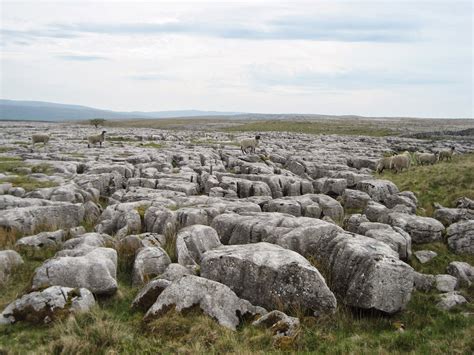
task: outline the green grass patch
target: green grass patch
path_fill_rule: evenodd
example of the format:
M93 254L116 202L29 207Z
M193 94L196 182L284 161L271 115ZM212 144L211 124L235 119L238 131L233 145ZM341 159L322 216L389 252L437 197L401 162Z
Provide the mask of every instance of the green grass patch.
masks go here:
M116 136L106 137L106 141L119 142L135 142L138 140L130 137L128 137Z
M246 123L239 125L225 128L224 130L228 132L233 132L237 131L246 132L263 132L267 131L290 132L312 134L327 134L350 135L381 136L398 135L398 133L389 129L383 128L379 128L366 122L354 123L353 121L347 122L343 120L338 121L332 120L328 120L327 122L317 121L296 121L274 120L268 121L259 121Z
M413 244L412 248L413 252L421 250L430 250L436 252L438 255L426 263L424 264L421 263L413 256L410 262L411 266L415 268L419 272L430 274L446 274L446 268L450 262L457 261L463 261L468 263L474 266L474 255L462 254L461 255L455 254L450 251L445 243L439 242L432 242L434 243L418 244Z
M420 207L424 208L426 215L431 216L434 211L433 203L437 202L446 207L454 207L454 202L457 198L465 196L469 198L474 198L474 154L458 155L453 157L452 161L444 161L433 165L419 166L413 166L407 171L396 174L393 172L384 172L378 175L378 178L387 179L395 183L401 191L406 190L413 191L416 195L419 201Z
M197 139L199 140L194 139L190 141L191 144L196 145L221 145L236 146L240 146L240 143L233 141L218 141L210 139Z
M41 188L54 187L59 185L55 182L49 181L44 181L40 180L27 176L11 176L13 177L8 177L0 179L0 183L3 182L8 182L12 183L13 187L20 187L24 188L27 192L35 190Z
M32 173L40 173L48 175L52 175L54 172L54 167L51 165L47 163L39 163L41 164L36 164L32 166L31 171L32 169Z
M158 149L165 148L166 146L165 144L159 143L150 142L150 143L143 144L143 147L154 148Z

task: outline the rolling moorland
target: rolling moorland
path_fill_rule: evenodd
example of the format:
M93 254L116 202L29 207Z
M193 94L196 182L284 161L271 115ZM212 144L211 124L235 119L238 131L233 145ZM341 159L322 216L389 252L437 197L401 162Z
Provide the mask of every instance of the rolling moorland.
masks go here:
M474 155L474 120L431 120L299 117L295 120L265 116L258 119L203 117L198 118L121 120L107 120L104 127L95 128L88 123L0 122L0 312L0 353L251 353L309 352L330 353L472 353L474 349ZM410 166L398 173L389 169L377 173L379 159L408 151ZM455 152L448 158L421 166L414 152L451 151ZM240 141L261 135L256 149L242 154ZM49 142L32 144L33 134L48 134ZM87 137L98 135L106 130L103 145L88 141Z

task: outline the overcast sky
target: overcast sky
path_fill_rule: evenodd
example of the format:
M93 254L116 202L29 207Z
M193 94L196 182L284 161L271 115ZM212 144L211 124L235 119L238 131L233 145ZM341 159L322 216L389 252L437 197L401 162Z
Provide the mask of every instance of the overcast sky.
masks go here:
M158 110L191 109L270 113L301 113L354 114L376 116L473 117L473 7L471 1L326 1L223 1L87 2L59 1L53 2L35 1L11 2L1 1L1 98L8 99L48 101L83 105L115 110Z

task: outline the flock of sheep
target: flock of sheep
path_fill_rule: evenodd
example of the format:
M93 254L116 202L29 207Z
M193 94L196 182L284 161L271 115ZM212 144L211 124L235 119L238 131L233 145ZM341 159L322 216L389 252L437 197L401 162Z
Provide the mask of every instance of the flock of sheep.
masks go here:
M88 145L89 149L91 144L95 145L95 144L99 143L100 147L102 147L102 144L105 140L105 135L106 131L104 129L101 134L97 135L94 135L87 137ZM46 144L50 140L50 136L47 134L33 134L32 137L32 142L33 146L37 143L42 143Z
M400 172L404 169L408 170L410 167L412 162L412 158L411 154L407 151L403 152L403 153L392 156L382 158L378 163L376 169L377 173L381 173L386 169L395 171L396 173ZM438 151L434 153L427 153L415 152L413 155L414 160L417 165L431 165L443 160L451 160L455 150L455 146L451 146L450 149Z

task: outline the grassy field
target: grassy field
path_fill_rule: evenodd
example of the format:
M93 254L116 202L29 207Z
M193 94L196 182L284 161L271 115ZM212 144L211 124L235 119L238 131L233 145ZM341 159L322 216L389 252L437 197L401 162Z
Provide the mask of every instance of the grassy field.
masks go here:
M437 202L446 207L454 207L454 201L458 198L464 196L474 199L474 154L467 154L463 155L455 155L451 161L446 161L440 162L434 165L418 166L413 166L407 171L396 174L392 172L384 172L377 177L381 178L391 180L399 187L400 191L409 190L415 193L419 201L420 206L425 210L426 215L431 216L433 212L433 203Z
M370 123L362 122L357 122L357 125L352 121L346 121L342 120L338 121L333 120L324 122L322 121L289 121L278 120L274 121L263 121L251 122L226 128L223 130L230 132L242 131L243 132L266 132L270 131L281 132L290 132L312 134L329 134L350 135L383 136L396 135L396 132L387 128L380 128Z
M53 187L58 185L54 182L35 179L27 175L26 171L20 168L30 168L32 173L40 173L50 175L53 173L53 167L47 163L33 164L28 164L22 161L22 159L17 157L0 156L0 173L9 173L14 175L0 178L0 183L7 182L12 183L12 187L22 187L28 192L38 188Z
M198 130L215 129L230 132L246 132L250 131L263 132L273 131L280 132L289 132L315 134L365 135L368 136L379 136L398 135L400 132L393 123L388 129L386 124L380 124L375 121L344 119L308 120L248 120L207 118L183 119L152 119L144 120L114 121L106 122L106 126L117 127L131 127L144 128L167 129L185 129Z

